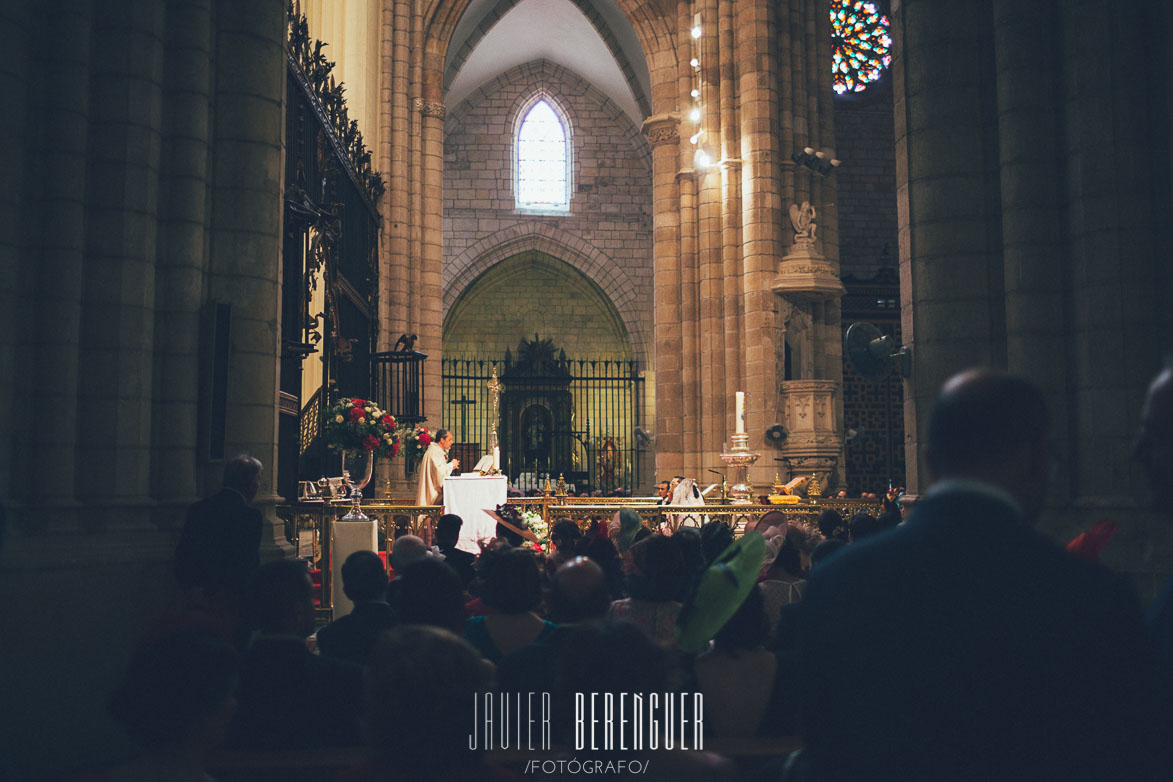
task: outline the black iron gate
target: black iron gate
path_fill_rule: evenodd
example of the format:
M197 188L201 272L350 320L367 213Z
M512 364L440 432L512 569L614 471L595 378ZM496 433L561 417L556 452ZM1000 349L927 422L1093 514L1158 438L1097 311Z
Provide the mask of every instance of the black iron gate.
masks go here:
M634 361L599 359L568 359L562 354L537 360L524 355L515 362L508 350L504 358L444 358L442 362L442 425L453 431L455 442L453 453L467 469L488 452L492 418L492 403L488 388L494 363L501 383L499 434L502 469L517 487L527 491L541 489L547 476L555 482L560 474L578 491L631 492L638 481L642 451L633 434L643 421L643 380Z
M296 497L298 481L337 472L323 462L339 457L327 455L319 436L321 411L338 396L371 396L371 356L375 341L378 301L377 259L379 220L377 203L384 188L380 175L371 168L371 157L355 121L349 119L341 84L334 84L331 62L323 55L324 45L310 37L305 17L294 13L291 5L286 53L286 134L282 304L278 492L289 501Z

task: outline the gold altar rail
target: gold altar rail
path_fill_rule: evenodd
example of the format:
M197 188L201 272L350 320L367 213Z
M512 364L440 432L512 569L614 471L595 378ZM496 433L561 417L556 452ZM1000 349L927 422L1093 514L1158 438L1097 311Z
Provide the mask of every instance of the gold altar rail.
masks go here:
M709 521L723 521L738 535L767 512L779 511L789 517L800 517L811 522L825 509L835 509L846 520L860 511L876 515L882 510L878 500L822 498L794 504L677 506L659 505L657 497L611 498L574 498L551 496L509 498L509 503L521 510L537 510L550 525L561 519L569 519L585 530L595 520L609 521L621 508L628 507L636 511L647 528L675 532L682 527L699 527ZM277 516L286 522L287 536L296 542L300 533L308 533L313 541L312 561L322 574L321 608L333 610L333 586L331 582L329 524L345 515L351 506L350 501L344 499L325 503L302 503L276 506ZM363 500L361 509L377 525L384 550L389 554L393 540L403 534L415 534L431 545L435 523L443 513L443 506L417 505L392 500Z

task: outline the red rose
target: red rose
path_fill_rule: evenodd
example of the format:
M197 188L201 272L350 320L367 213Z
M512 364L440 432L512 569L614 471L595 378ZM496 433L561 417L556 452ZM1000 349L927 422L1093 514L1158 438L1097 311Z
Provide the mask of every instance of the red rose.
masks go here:
M379 439L373 435L367 435L363 440L363 447L366 452L374 451L379 445Z
M356 407L351 409L349 413L349 417L351 422L357 422L365 416L365 411L360 407Z
M393 441L391 448L391 456L394 457L398 455L399 451L399 441Z
M426 431L424 431L419 434L418 440L421 446L428 446L431 442L430 434Z
M353 404L357 407L362 407L366 405L366 400L355 398L351 400Z
M388 414L383 416L380 420L384 427L390 430L395 428L395 422L393 418Z

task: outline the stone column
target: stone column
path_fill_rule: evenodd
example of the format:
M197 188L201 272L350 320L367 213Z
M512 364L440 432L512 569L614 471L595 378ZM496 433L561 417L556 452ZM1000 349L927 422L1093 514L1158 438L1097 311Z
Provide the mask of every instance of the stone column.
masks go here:
M401 333L410 333L407 317L410 292L407 282L407 270L412 261L409 249L411 220L410 183L412 176L411 138L410 131L412 119L409 112L410 41L411 5L408 0L387 0L384 7L384 70L385 78L381 111L386 118L381 124L380 135L386 135L387 152L381 169L388 179L388 187L381 203L384 220L381 240L387 262L383 266L384 289L390 292L380 300L387 303L388 311L385 315L388 341L393 343Z
M25 200L25 162L28 152L25 144L28 97L28 71L32 36L31 0L0 4L0 25L6 32L8 51L0 61L0 99L5 107L5 118L0 123L0 166L9 185L0 189L0 375L7 379L0 388L0 496L13 499L12 467L23 458L14 444L17 417L14 407L18 387L17 352L19 342L17 304L28 293L20 287L23 244L34 239L21 229L35 214L34 207Z
M765 428L780 421L777 405L780 371L775 358L774 302L770 286L780 255L782 218L778 145L779 81L770 33L775 25L773 4L738 3L736 24L739 83L741 182L741 210L743 266L740 281L744 311L742 338L745 365L744 384L747 395L746 425L751 447L764 455L750 470L751 482L762 484L772 479L775 464L769 456L771 451L762 450Z
M642 128L652 152L653 200L654 325L656 468L657 481L683 470L683 411L680 402L682 395L682 333L680 285L680 229L679 194L676 181L679 119L671 115L657 115L646 120Z
M930 405L942 382L962 367L1003 364L1002 262L998 247L997 182L989 174L996 169L996 128L981 118L996 116L996 101L988 71L991 33L988 20L975 5L963 13L930 0L896 0L892 5L895 43L893 65L903 341L913 347L912 376L905 389L907 487L912 494L924 488L919 457Z
M40 159L43 204L40 221L35 223L41 250L36 254L37 310L29 322L36 328L29 341L37 345L41 377L54 379L38 390L38 396L59 412L38 424L25 452L33 457L25 461L19 483L38 493L35 499L39 506L73 507L77 440L78 356L86 232L85 201L88 122L90 104L89 81L92 10L89 0L62 4L55 9L51 34L45 35L40 49L43 57L37 70L45 81L40 95L45 104L38 125L55 130L50 136L38 136L44 145ZM43 469L52 464L53 482L44 481Z
M1057 35L1039 35L1039 30L1053 29L1054 9L999 0L994 3L994 49L997 84L1002 247L1007 343L1007 369L1032 378L1044 391L1054 422L1067 420L1066 305L1061 282L1064 276L1059 191L1062 186L1056 144L1059 134L1058 89L1038 89L1041 75L1049 74L1061 52ZM1056 453L1069 454L1067 427L1059 425L1052 432ZM1052 490L1067 494L1071 484L1070 465L1064 462L1057 484Z
M717 0L701 0L699 4L703 34L700 38L702 129L700 142L715 163L707 168L696 167L697 199L697 227L700 328L698 348L701 354L700 372L701 434L698 469L717 462L727 433L725 380L726 368L725 342L724 271L722 252L721 211L721 176L716 164L720 154L721 118L720 112L719 45L717 30Z
M153 430L152 487L159 501L183 506L199 494L197 482L201 315L207 261L212 69L212 33L211 0L169 0L167 6L163 95L163 162L161 188L162 210L156 280L155 350L154 383L157 390L152 416Z
M721 294L723 305L723 346L725 374L724 388L719 390L725 400L734 399L737 391L744 391L746 342L744 328L742 220L741 187L742 167L739 133L741 116L736 98L735 64L738 54L735 48L734 1L730 0L717 0L717 28L720 128L721 248L722 277ZM721 440L736 428L734 406L726 403Z
M116 526L145 524L150 496L151 422L154 333L154 310L163 61L163 7L148 0L106 6L94 19L88 152L86 257L82 299L79 376L84 379L78 394L77 460L86 467L77 473L77 497L89 505L88 521Z
M218 3L216 10L215 93L212 238L208 291L209 304L231 304L231 318L225 459L246 451L266 464L258 504L272 506L280 499L275 495L280 341L280 302L283 193L283 118L286 71L284 50L285 16L282 0L265 0L246 4ZM263 542L269 549L283 545L283 536L276 522ZM220 462L208 464L207 489L218 486Z
M427 417L442 426L449 422L441 422L442 395L441 364L439 358L442 354L442 310L438 303L442 300L443 170L443 123L445 108L441 101L439 87L427 92L418 105L422 126L422 199L421 252L418 262L420 282L411 293L413 301L436 303L418 307L418 337L425 351L437 357L425 362L423 383ZM435 82L442 80L441 62L432 63Z

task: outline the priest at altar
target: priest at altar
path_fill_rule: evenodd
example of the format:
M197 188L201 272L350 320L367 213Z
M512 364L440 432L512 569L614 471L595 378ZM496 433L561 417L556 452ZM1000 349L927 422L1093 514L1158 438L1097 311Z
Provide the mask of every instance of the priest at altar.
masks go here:
M459 467L459 460L453 459L450 463L446 457L454 438L449 430L439 429L421 460L416 501L416 505L439 505L444 481L453 470Z

